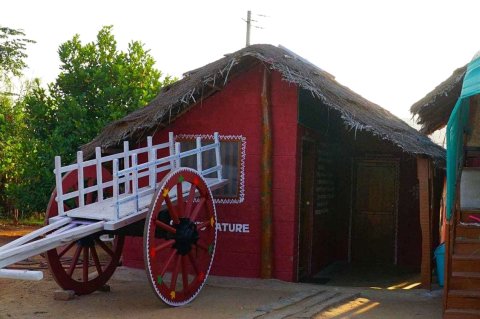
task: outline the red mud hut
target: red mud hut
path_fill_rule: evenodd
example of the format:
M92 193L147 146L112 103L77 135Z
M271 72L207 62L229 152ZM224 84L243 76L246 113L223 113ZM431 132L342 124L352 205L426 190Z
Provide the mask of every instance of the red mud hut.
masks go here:
M100 146L104 152L116 152L125 140L144 146L147 135L152 135L155 142L168 140L168 132L174 132L176 140L181 142L182 150L192 147L195 137L220 132L224 178L229 179L229 184L215 193L218 218L218 244L212 274L229 276L273 278L289 281L312 281L329 265L340 263L351 265L386 265L411 269L422 273L422 283L427 287L430 283L432 252L440 197L437 184L443 180L444 150L389 112L338 83L333 76L285 48L268 45L252 45L185 74L181 80L163 89L150 104L107 126L98 137L82 148L86 154L93 154L95 147ZM130 236L124 249L123 265L143 268L142 237Z

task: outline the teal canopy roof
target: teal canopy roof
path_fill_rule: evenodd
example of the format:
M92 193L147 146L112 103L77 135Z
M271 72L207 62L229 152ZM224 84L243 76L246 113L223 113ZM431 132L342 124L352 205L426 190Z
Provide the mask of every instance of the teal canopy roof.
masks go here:
M463 82L461 93L450 116L447 126L447 192L446 207L447 219L451 218L455 203L456 193L457 186L463 165L463 160L464 134L468 129L468 121L470 105L470 98L475 95L480 94L480 58L478 53L468 65Z

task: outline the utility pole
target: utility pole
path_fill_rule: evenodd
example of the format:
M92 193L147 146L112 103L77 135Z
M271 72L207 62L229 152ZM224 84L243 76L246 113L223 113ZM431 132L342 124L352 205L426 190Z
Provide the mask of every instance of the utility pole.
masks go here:
M247 23L246 40L246 46L249 46L250 44L250 39L251 21L251 12L249 9L247 12Z

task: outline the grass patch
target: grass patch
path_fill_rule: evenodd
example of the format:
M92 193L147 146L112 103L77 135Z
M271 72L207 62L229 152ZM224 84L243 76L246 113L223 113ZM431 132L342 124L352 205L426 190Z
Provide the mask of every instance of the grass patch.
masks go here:
M16 225L35 226L42 226L44 223L45 215L44 213L40 213L38 214L34 214L28 217L23 218L19 219L18 224ZM0 216L0 226L5 225L15 225L14 220L11 218Z

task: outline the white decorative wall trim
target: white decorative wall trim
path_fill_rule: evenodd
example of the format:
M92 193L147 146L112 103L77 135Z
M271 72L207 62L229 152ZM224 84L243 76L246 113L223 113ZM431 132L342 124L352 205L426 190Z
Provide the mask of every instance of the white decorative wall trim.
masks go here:
M246 150L246 137L242 135L221 135L220 133L219 137L220 141L238 141L241 143L240 148L239 186L239 192L237 198L215 198L214 201L217 204L239 204L244 202L245 198L245 172ZM193 140L200 136L203 139L213 139L215 137L211 134L179 134L175 136L175 140Z

